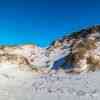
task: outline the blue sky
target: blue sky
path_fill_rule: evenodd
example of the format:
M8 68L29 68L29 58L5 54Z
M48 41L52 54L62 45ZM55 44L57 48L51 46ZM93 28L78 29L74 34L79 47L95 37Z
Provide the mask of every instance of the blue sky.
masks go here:
M41 46L48 46L53 40L58 38L64 35L66 31L68 34L69 32L76 31L82 28L93 25L98 24L100 24L100 0L0 0L0 44L18 44L29 43L33 43L37 44Z

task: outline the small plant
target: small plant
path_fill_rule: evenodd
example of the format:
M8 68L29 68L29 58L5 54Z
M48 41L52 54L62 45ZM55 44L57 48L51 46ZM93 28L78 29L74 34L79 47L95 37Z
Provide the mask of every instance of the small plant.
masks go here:
M38 67L34 65L31 65L32 70L38 71Z
M72 54L73 60L75 63L79 61L79 60L84 58L84 56L87 51L87 49L83 47L79 47L81 48L77 48L77 52Z
M89 50L90 49L95 49L96 47L96 43L95 45L96 41L94 40L87 40L85 44L87 49Z
M98 69L100 65L98 60L97 60L92 57L88 57L87 60L87 64L89 64L89 70L94 71L96 70L97 67Z

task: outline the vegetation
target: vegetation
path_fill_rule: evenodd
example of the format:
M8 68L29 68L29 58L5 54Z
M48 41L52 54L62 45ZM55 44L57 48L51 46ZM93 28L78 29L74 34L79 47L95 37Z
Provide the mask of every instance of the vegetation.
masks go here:
M70 35L68 36L74 38L79 38L81 33L79 32L74 32Z
M95 45L96 41L94 40L85 40L87 39L84 40L79 43L78 44L76 47L77 48L86 48L88 50L97 48L96 47L96 43Z
M89 70L93 71L97 70L95 69L100 67L100 62L99 64L100 61L95 59L94 58L90 56L90 57L87 58L87 64L89 64Z
M77 63L80 59L83 59L88 50L95 49L96 48L96 44L95 46L96 41L94 40L86 40L86 39L81 41L75 46L76 47L72 50L76 52L73 52L72 56L73 60L73 63ZM91 67L89 68L93 70L94 66L92 69L92 65L93 65L93 66L97 64L98 62L95 61L95 59L93 63L92 59L94 58L88 58L87 61L88 59L88 63L92 64Z

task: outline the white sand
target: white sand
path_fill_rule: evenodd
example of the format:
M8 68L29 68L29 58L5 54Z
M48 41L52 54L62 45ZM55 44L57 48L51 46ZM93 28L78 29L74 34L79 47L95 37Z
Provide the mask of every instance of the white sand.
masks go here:
M59 74L61 73L56 74L40 75L34 75L30 72L24 72L18 71L16 70L16 66L12 65L5 65L5 68L4 66L0 66L0 100L100 100L100 73L99 71L95 72L89 72L88 74L84 73L76 75L68 74Z

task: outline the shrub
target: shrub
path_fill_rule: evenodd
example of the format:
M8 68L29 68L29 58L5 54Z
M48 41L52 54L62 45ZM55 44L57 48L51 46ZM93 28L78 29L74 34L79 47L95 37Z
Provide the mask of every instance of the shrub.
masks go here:
M97 60L92 57L88 57L87 60L87 64L89 64L89 70L94 71L96 70L97 67L98 69L100 65L98 60Z
M96 47L96 43L95 45L96 41L94 40L87 40L85 44L85 46L88 50L91 49L95 49Z

